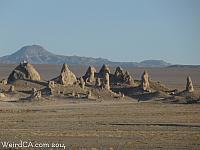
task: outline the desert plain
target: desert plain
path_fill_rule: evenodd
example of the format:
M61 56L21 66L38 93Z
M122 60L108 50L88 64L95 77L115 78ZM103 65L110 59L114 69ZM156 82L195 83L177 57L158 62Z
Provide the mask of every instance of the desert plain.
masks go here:
M21 141L25 141L35 143L46 143L51 144L53 143L64 144L66 149L80 150L84 149L89 150L113 150L156 149L165 149L169 150L178 149L192 149L196 150L200 149L200 103L190 104L179 104L165 103L152 100L139 102L126 96L124 99L103 99L95 101L84 99L77 100L61 98L50 100L23 102L14 102L0 101L0 141L19 143ZM200 92L200 68L196 67L168 67L166 68L126 68L134 78L139 79L143 71L147 70L152 80L161 82L171 89L185 90L186 76L191 76L195 91ZM34 65L43 79L48 80L56 76L60 71L61 65ZM0 65L0 79L7 78L16 65ZM70 68L78 77L84 74L88 66L70 66ZM62 148L42 147L41 149L64 149ZM39 148L19 148L17 149L40 149ZM110 68L112 73L115 68ZM4 149L1 143L0 149Z

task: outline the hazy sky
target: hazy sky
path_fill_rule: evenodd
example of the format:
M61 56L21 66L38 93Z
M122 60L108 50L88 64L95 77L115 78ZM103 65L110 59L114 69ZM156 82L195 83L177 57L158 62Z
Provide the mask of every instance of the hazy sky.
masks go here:
M200 0L0 0L0 56L12 53L26 45L38 44L57 54L87 56L107 58L114 61L140 61L148 59L162 59L169 62L179 64L200 64Z

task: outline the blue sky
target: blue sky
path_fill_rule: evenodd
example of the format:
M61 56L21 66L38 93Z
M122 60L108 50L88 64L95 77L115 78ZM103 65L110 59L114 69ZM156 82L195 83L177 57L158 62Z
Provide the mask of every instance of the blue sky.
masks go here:
M162 59L169 62L177 64L200 64L200 0L15 0L0 0L0 56L12 53L26 45L38 44L57 54L86 56L107 58L114 61L140 61L150 59Z

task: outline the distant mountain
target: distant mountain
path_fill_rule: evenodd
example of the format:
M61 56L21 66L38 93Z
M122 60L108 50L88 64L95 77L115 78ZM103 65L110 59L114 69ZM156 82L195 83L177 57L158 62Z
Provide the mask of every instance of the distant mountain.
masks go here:
M167 67L169 68L200 68L200 65L171 65L169 66Z
M75 56L67 56L57 55L50 52L45 49L41 46L37 45L34 45L30 46L25 46L21 48L21 49L14 53L13 54L1 57L0 58L0 63L9 64L15 64L25 60L31 63L36 64L61 64L65 63L70 64L94 64L105 63L109 63L110 61L100 58L83 57Z
M41 46L39 45L33 45L31 46L25 46L16 52L10 55L0 57L0 63L5 64L17 64L22 61L25 60L31 63L36 64L61 64L66 63L72 65L92 65L96 66L104 64L107 64L111 66L117 66L119 65L123 67L164 67L172 65L161 60L146 60L139 63L137 62L114 62L110 61L107 59L99 58L85 57L73 56L69 56L57 55L48 51Z
M140 64L140 66L153 67L158 67L163 66L161 67L166 66L164 67L169 66L172 64L166 62L162 60L147 60L140 62L139 66Z

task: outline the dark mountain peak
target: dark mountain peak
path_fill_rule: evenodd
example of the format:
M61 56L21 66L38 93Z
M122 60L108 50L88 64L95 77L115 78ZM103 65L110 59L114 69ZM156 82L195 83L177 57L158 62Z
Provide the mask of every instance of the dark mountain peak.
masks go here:
M85 57L75 56L71 56L57 55L50 52L46 50L46 49L39 45L28 45L30 46L25 46L20 49L16 52L10 55L0 57L0 63L7 64L17 64L25 60L33 64L61 64L65 63L71 65L83 65L90 66L88 65L98 66L104 64L106 64L110 66L114 66L131 67L165 67L171 65L161 60L147 60L140 63L134 62L114 62L107 60L109 59L99 58Z
M39 45L27 45L29 46L25 46L23 47L15 53L12 55L19 55L24 56L24 55L33 57L33 56L48 55L53 55L52 53L46 50L46 49Z

